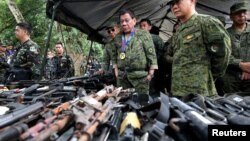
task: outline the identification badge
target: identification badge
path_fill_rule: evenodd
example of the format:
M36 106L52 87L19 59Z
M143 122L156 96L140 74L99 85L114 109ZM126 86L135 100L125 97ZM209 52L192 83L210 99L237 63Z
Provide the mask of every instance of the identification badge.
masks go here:
M126 58L126 54L122 52L120 55L120 59L122 59L122 60Z
M188 40L191 40L193 37L193 35L189 35L185 38Z

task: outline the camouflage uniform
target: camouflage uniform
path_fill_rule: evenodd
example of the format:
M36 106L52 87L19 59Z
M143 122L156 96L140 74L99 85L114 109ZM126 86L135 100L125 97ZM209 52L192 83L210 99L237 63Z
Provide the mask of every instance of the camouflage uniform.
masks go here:
M232 54L231 56L229 65L225 75L223 78L224 87L223 88L224 92L228 93L239 92L239 91L250 92L250 80L243 80L239 79L241 78L242 71L239 67L239 63L242 62L250 62L250 48L249 50L250 44L250 25L248 24L245 30L241 33L237 32L233 27L231 27L227 29L230 35L232 43Z
M112 51L113 51L112 47L114 47L109 43L108 42L105 46L103 60L104 61L102 65L102 70L103 68L104 72L109 74L112 75L112 82L111 84L115 86L117 86L117 84L115 75L112 65L113 67L112 58L111 60L112 55Z
M46 64L44 68L44 78L47 79L51 80L55 79L56 75L56 67L54 67L53 63L52 58L47 58L47 60Z
M7 62L7 58L5 54L5 52L0 52L0 84L3 84L5 79L6 66L8 66Z
M38 79L40 75L41 64L40 47L34 42L30 39L25 42L21 44L17 47L16 54L13 59L14 59L13 62L14 67L18 69L23 69L27 71L31 71L31 79Z
M104 50L103 63L102 67L105 72L111 71L110 70L110 66L112 59L111 60L112 49L110 43L107 43L104 48L106 48Z
M211 16L198 14L194 14L190 19L179 27L176 32L173 36L170 50L168 52L170 56L173 56L172 81L171 88L173 95L178 96L183 96L187 95L191 93L197 94L201 94L207 96L212 96L217 94L214 83L215 79L224 74L229 61L230 52L230 39L228 34L219 20Z
M124 88L135 88L138 93L141 94L148 94L149 88L149 82L145 79L148 74L148 70L149 68L154 69L158 69L156 55L151 35L146 31L138 29L136 29L134 35L129 44L126 50L126 57L123 59L120 58L121 52L122 33L118 34L115 38L111 43L115 50L111 52L113 52L112 58L113 62L116 62L113 64L117 64L119 71L118 82L118 86L122 86Z
M64 56L54 56L52 59L53 65L55 68L56 73L55 74L56 76L52 77L58 79L67 77L71 77L74 76L74 65L72 60L70 56L66 55L62 55Z

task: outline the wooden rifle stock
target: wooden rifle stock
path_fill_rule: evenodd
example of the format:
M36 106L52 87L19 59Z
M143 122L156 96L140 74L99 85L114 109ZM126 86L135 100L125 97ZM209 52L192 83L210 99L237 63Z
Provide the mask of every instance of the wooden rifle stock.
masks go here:
M106 119L106 117L111 109L115 106L116 102L120 100L119 97L109 97L107 101L105 103L103 107L102 111L97 112L98 117L94 120L93 121L90 126L86 127L84 131L85 131L83 135L80 137L79 141L87 141L92 140L89 138L93 135L94 131L96 131L97 128L100 124L101 123ZM121 90L121 88L119 88L114 92L113 93L113 94L118 95Z
M32 141L41 141L48 140L49 137L55 133L56 133L62 130L63 129L70 123L73 116L72 114L68 114L66 115L60 119L50 126L49 127L49 128L42 132L35 138L32 139Z

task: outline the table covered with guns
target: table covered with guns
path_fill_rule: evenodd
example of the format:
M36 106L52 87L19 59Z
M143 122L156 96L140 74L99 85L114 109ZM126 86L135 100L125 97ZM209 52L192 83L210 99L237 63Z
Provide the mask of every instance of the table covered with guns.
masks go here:
M246 97L235 94L225 97L211 98L195 95L191 95L188 101L183 101L175 97L171 97L166 94L161 93L161 96L153 99L149 99L146 103L141 103L140 95L133 89L125 89L111 85L104 85L110 83L97 77L74 77L53 81L22 81L11 84L17 87L6 91L1 91L0 98L0 141L159 141L208 141L208 125L250 125L250 100Z

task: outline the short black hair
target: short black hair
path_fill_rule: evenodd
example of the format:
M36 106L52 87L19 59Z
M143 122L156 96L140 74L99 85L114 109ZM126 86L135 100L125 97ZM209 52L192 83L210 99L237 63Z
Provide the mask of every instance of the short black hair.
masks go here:
M23 22L19 23L16 24L18 25L15 25L27 31L29 35L32 33L32 27L29 23Z
M63 48L64 47L63 43L61 41L57 41L59 42L56 42L56 45L60 44Z
M127 13L131 16L132 19L137 17L135 16L134 12L130 9L122 9L119 14L119 19L121 16L122 15L123 15Z
M151 26L152 24L150 20L146 18L145 18L141 20L140 23L145 22L149 23L147 24Z

